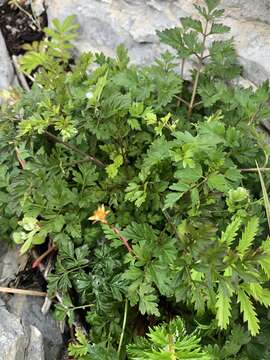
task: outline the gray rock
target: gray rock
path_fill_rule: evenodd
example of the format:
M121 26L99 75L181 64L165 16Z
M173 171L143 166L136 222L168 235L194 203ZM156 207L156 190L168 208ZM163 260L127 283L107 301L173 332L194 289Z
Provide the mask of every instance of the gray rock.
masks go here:
M43 339L42 335L39 330L35 327L31 325L27 326L22 323L20 318L13 314L8 311L5 306L4 302L0 298L0 350L0 360L44 360L44 354Z
M53 316L49 313L46 315L42 314L41 309L44 299L36 297L13 296L7 304L8 310L12 313L18 316L21 320L23 325L26 327L34 326L41 333L43 337L45 357L46 360L56 360L61 352L62 351L63 343L62 335L59 327L56 321L51 317Z
M41 332L35 327L31 325L30 324L29 331L29 340L28 345L26 351L26 359L29 360L43 360L45 359L44 350L43 336Z
M24 360L26 359L25 355L25 351L28 343L28 340L21 323L19 318L14 315L9 313L4 306L2 302L0 305L0 350L1 348L0 356L0 360Z
M128 49L132 62L144 64L152 62L163 50L154 31L176 26L179 22L179 18L188 15L192 16L196 14L193 4L199 4L201 0L64 0L46 0L48 8L48 17L50 25L53 18L58 18L62 20L67 16L72 14L76 15L77 20L81 27L78 39L75 43L76 49L80 51L101 51L110 56L114 55L116 45L123 42ZM240 61L244 68L244 74L248 79L257 84L270 77L270 0L264 0L256 1L252 0L222 0L221 6L225 8L224 22L231 27Z
M1 63L0 70L0 91L4 89L6 89L12 85L15 80L15 78L13 68L6 46L5 41L2 35L1 30L0 33L0 65Z
M9 282L14 279L16 274L17 274L20 264L20 258L19 253L17 249L7 249L7 244L3 242L3 247L1 247L2 256L0 256L0 283L3 287L3 285L8 285Z
M36 17L40 16L45 10L44 4L43 0L32 0L30 1L29 1L32 7L34 13Z

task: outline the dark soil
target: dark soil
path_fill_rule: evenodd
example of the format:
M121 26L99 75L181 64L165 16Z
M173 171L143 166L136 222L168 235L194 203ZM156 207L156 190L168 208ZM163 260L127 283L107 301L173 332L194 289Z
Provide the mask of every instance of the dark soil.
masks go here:
M19 9L15 7L12 7L6 3L0 7L0 28L5 39L8 50L10 55L22 55L25 51L22 46L25 44L31 43L35 41L39 41L43 38L44 34L42 30L41 31L34 25L32 20L23 12ZM42 29L47 25L47 18L46 11L38 18ZM31 8L28 6L23 6L25 10L31 14Z

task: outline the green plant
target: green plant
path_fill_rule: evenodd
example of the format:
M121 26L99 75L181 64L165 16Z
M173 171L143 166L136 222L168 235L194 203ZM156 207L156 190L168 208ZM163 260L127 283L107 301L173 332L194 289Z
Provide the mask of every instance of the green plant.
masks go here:
M71 41L76 35L76 27L71 16L62 24L54 20L54 29L45 29L47 36L40 45L34 44L22 60L21 67L26 74L34 74L34 82L30 92L20 91L15 100L2 106L0 121L0 217L1 235L22 244L22 253L41 243L51 249L57 249L56 265L49 277L48 290L50 296L61 294L62 302L56 305L56 317L62 320L68 317L70 325L74 322L75 312L80 311L88 327L91 348L101 360L113 354L120 359L127 358L126 347L139 334L144 336L150 327L178 316L184 320L190 333L199 328L203 349L215 359L264 359L269 355L268 333L266 322L268 318L270 263L267 190L269 186L269 147L263 134L256 131L260 120L269 115L270 85L265 81L257 90L235 87L231 80L240 73L232 40L214 40L214 36L229 30L217 21L224 11L217 9L218 0L205 0L205 5L196 6L202 20L182 19L180 28L168 29L158 34L161 40L175 49L174 54L167 51L152 65L144 67L130 65L126 49L121 44L116 51L116 59L109 58L102 54L82 54L74 64L71 60ZM189 83L176 72L180 58L183 69L188 59L197 61ZM84 339L78 340L84 346Z
M147 335L147 339L140 338L133 344L128 346L128 354L130 355L130 359L137 360L149 359L156 360L166 359L170 360L183 359L195 359L210 360L210 356L206 352L202 351L199 344L200 340L196 333L188 335L183 322L181 318L178 317L168 323L164 323L151 329Z

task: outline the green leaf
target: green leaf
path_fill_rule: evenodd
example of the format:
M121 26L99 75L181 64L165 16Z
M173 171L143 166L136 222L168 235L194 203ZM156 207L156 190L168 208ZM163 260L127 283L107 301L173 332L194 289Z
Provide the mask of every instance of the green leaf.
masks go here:
M138 184L134 182L130 182L128 186L125 190L126 193L125 198L128 201L134 202L137 207L139 208L146 200L147 194L143 187Z
M265 184L263 177L257 162L256 161L256 165L257 167L260 180L263 194L263 198L266 212L268 223L269 231L270 229L270 203L268 195Z
M177 50L181 50L181 41L183 32L181 28L177 27L169 29L166 29L162 31L157 31L157 34L161 42L172 47Z
M244 291L240 289L237 290L238 302L239 304L240 302L240 307L241 311L243 314L244 321L247 321L248 325L248 328L251 333L252 336L256 336L259 332L260 327L256 312L253 305L251 301Z
M117 63L120 69L122 70L126 68L129 62L129 59L128 52L124 45L122 44L121 44L117 46L116 51L117 59Z
M226 283L220 281L219 284L217 296L217 300L216 304L217 314L216 316L218 321L218 325L221 329L225 329L227 328L229 324L229 320L231 316L231 302L232 290L228 287Z
M252 244L257 233L259 225L259 220L257 217L253 217L248 223L243 233L238 245L236 249L241 259L242 258L244 257L249 248Z
M207 352L203 350L199 343L201 342L196 332L188 334L185 328L185 324L181 318L178 316L168 323L164 323L151 329L145 338L138 337L133 344L128 345L128 350L129 358L133 360L173 360L182 359L205 360L210 360L211 358Z
M213 11L220 3L220 0L204 0L208 8L209 12Z
M153 288L150 286L142 284L139 288L138 294L139 296L139 309L142 315L147 314L151 315L160 316L160 313L158 307L158 298Z
M230 27L226 26L222 24L217 23L213 23L215 24L212 24L211 30L211 34L222 34L226 33L230 31Z
M157 117L152 108L151 107L147 107L144 111L142 115L142 117L146 122L148 125L152 125L157 123Z
M222 235L220 240L222 244L223 243L226 242L226 243L229 248L234 241L237 235L237 233L240 227L242 222L240 218L236 217L226 228L224 232L222 232Z
M210 188L210 189L215 190L222 192L228 192L230 188L230 186L224 175L214 173L210 175L207 182Z
M172 192L168 194L167 193L164 204L164 209L171 208L172 208L183 195L183 193L179 192Z
M270 255L265 255L260 259L259 258L258 262L262 268L265 274L267 275L268 279L270 279Z
M100 100L101 96L105 86L106 86L107 82L107 80L108 72L103 76L101 76L98 80L94 90L93 95L90 99L89 97L89 103L92 105L96 106Z
M21 231L19 232L14 232L13 235L13 239L16 244L21 244L26 240L27 234L25 232Z
M181 22L184 29L188 29L189 28L194 30L200 33L203 33L203 29L202 24L200 20L193 19L192 17L183 17L185 18L181 18Z
M28 237L26 241L24 243L20 249L20 253L23 254L25 254L32 246L32 238L30 237Z
M245 286L245 291L257 301L263 305L267 307L269 307L270 305L270 290L262 287L259 283L258 283L252 282L254 283L250 283L249 286Z
M118 173L119 168L120 168L123 163L123 156L119 154L113 158L113 164L111 164L106 167L106 171L108 175L110 178L114 178Z
M187 167L187 168L177 170L174 175L175 178L180 180L180 181L185 183L190 184L197 182L202 176L202 169L199 165L198 167L192 168Z
M136 103L133 103L129 110L130 115L133 117L139 117L144 111L144 104L139 102L134 102Z
M129 118L128 121L128 123L132 130L141 130L141 127L139 121L135 118Z
M88 343L87 339L85 335L80 328L76 328L75 336L77 342L75 343L70 343L68 347L68 351L69 355L74 357L76 358L80 358L88 354Z

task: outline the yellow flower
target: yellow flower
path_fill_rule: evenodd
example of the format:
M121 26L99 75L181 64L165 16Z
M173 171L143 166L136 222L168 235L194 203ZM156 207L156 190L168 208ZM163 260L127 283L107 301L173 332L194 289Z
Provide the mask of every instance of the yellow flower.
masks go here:
M93 221L93 223L100 222L107 224L106 217L109 213L111 211L107 210L106 212L104 205L102 205L98 207L98 208L91 217L88 218L88 219Z

